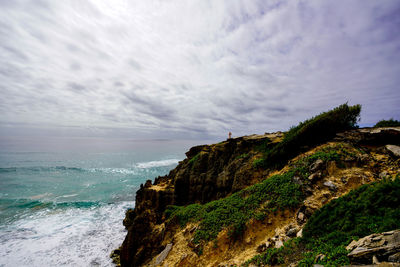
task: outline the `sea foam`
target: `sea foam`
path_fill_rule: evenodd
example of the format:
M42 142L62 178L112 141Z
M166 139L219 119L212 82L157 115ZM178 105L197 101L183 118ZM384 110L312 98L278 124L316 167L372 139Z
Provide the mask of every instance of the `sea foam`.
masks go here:
M138 163L135 165L139 168L145 169L148 168L160 167L169 166L177 164L180 160L178 159L168 159L166 160L152 161L140 163Z
M57 209L50 209L41 211L6 226L2 226L0 230L0 266L112 266L109 256L112 250L120 246L125 234L125 230L121 222L126 209L134 207L134 202L119 202L121 203L107 204L85 208L67 207L63 210Z

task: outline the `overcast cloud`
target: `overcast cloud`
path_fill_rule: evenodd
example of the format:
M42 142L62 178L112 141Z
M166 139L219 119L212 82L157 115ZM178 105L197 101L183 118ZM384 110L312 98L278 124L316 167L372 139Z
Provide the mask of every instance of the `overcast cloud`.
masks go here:
M363 105L361 125L370 125L383 118L400 118L400 1L366 1L260 1L170 0L166 1L82 0L69 1L39 0L30 1L0 0L0 126L2 134L50 134L146 137L190 138L225 137L230 130L235 136L269 131L284 130L304 119L343 103Z

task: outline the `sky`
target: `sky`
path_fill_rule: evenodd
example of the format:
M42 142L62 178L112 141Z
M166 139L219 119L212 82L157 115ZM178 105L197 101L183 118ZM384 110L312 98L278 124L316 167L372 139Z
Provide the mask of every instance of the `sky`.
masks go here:
M0 136L67 136L124 138L219 139L226 138L229 131L235 136L284 130L310 117L344 103L362 105L360 126L371 126L381 119L400 118L400 1L394 0L285 1L221 0L112 0L0 0Z

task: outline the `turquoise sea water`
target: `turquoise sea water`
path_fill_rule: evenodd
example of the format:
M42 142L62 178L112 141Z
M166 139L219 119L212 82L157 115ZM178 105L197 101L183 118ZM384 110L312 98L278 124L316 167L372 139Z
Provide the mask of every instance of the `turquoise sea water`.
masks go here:
M116 146L104 146L100 145L65 148L61 151L59 147L42 149L44 151L22 151L18 148L13 151L0 151L0 266L112 266L109 256L110 252L121 244L126 233L122 224L126 208L134 207L135 193L141 183L160 175L165 175L185 157L184 153L196 142L156 141L127 142L119 140Z

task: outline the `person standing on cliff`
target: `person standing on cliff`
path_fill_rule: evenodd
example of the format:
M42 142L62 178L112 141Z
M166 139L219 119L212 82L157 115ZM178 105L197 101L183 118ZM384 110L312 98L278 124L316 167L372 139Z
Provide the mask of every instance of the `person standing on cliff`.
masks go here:
M228 134L228 139L231 139L232 137L231 138L232 134L230 131Z

